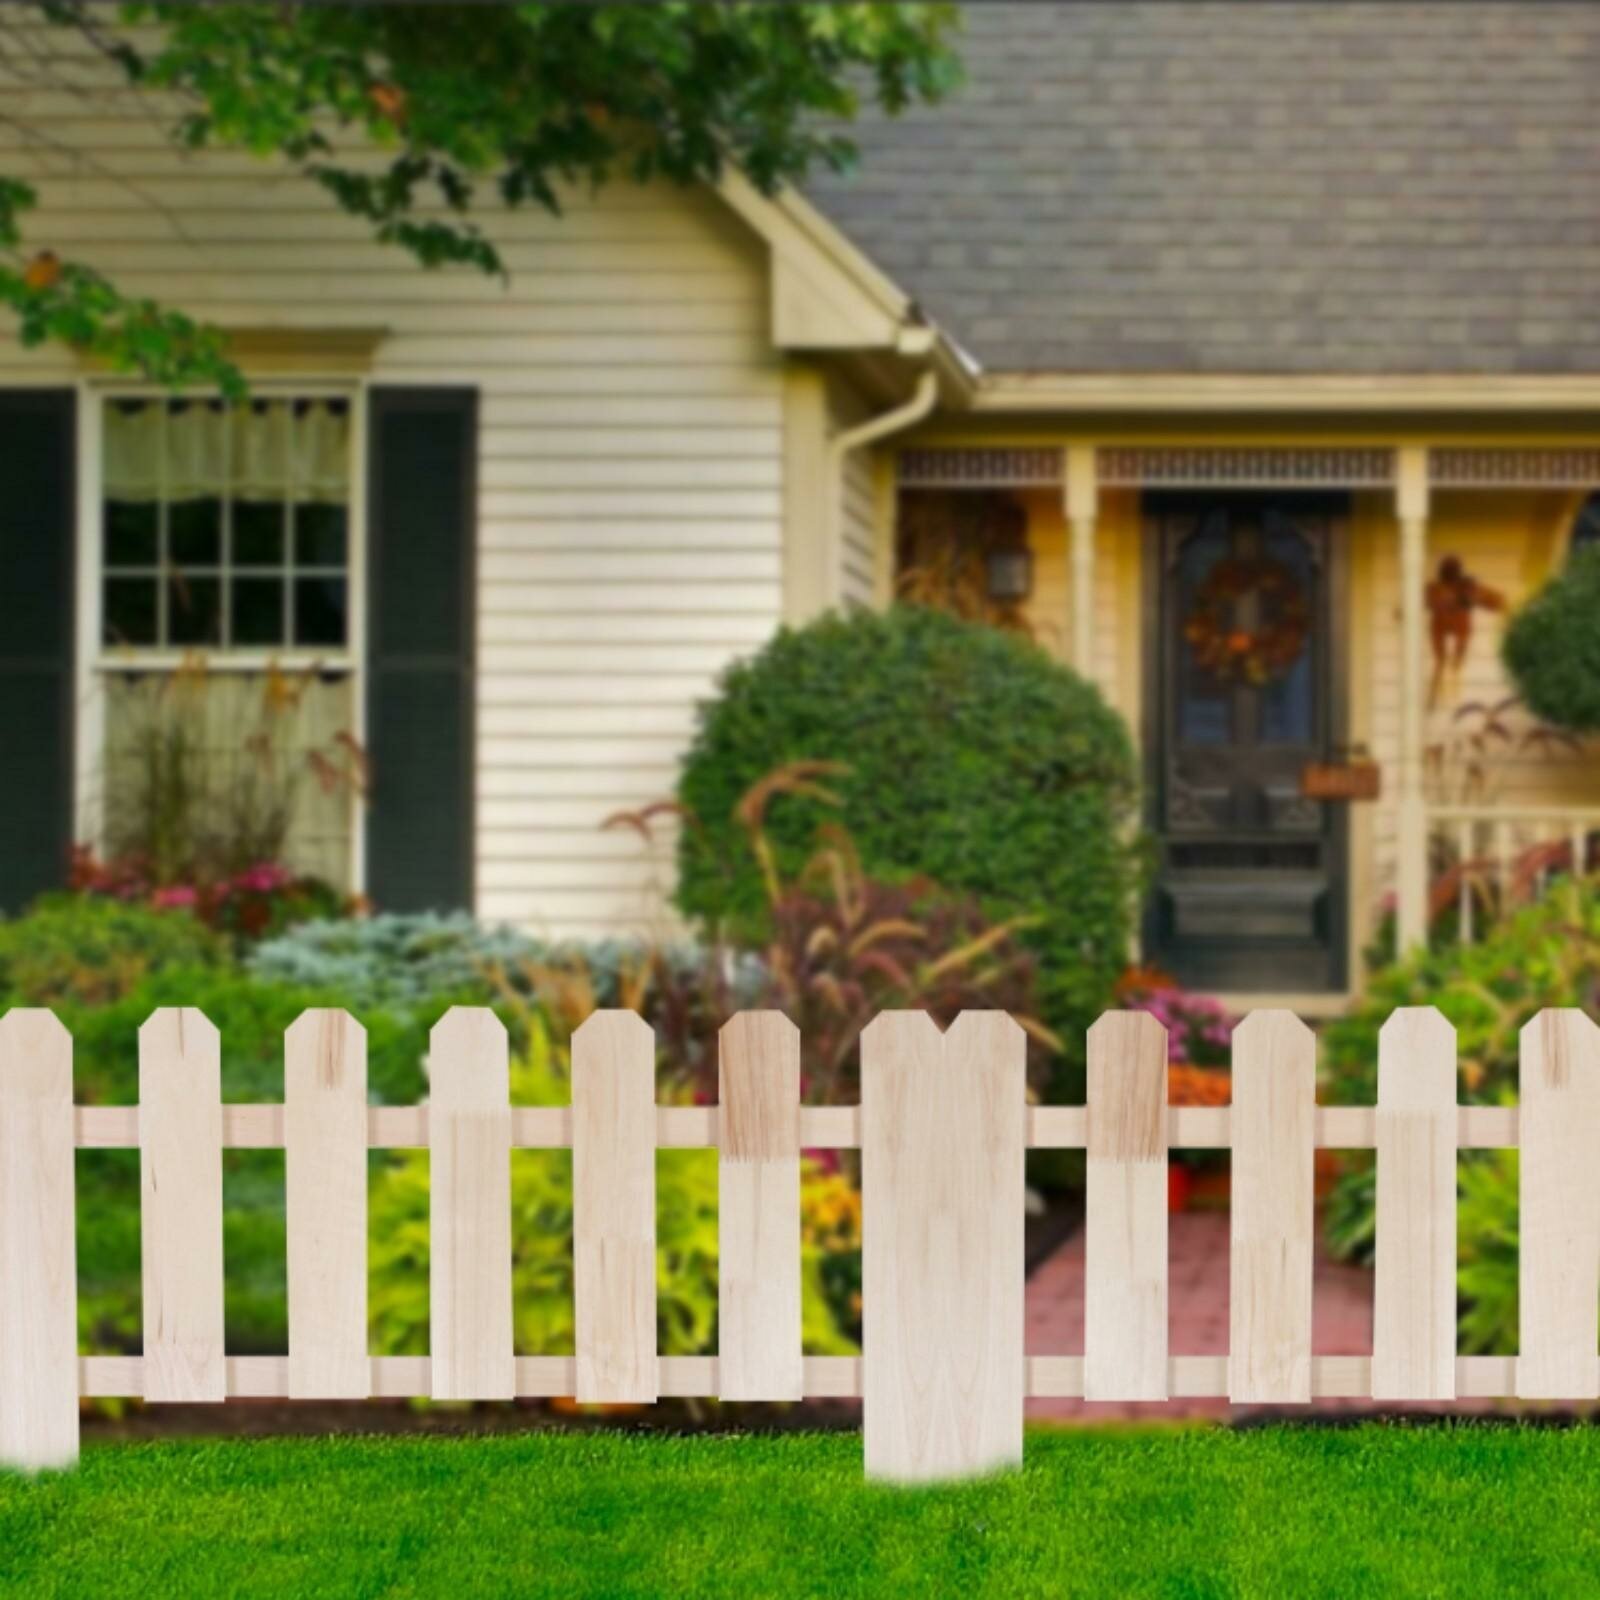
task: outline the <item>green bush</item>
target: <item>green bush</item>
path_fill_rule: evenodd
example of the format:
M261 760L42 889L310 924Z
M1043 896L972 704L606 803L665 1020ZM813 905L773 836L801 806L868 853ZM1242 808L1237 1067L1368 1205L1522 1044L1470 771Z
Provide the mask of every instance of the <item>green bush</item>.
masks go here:
M16 919L0 922L0 1004L55 1007L72 1004L90 1006L118 1000L139 985L148 975L175 967L193 969L218 967L228 955L228 945L184 910L158 910L112 899L59 894L42 898Z
M1503 657L1510 676L1530 710L1549 724L1577 733L1600 733L1600 548L1575 551L1565 571L1550 581L1512 620L1503 639Z
M712 1151L661 1151L657 1158L658 1348L667 1355L714 1351L718 1297L718 1164ZM522 1354L571 1354L574 1348L571 1155L569 1151L517 1151L512 1160L513 1284L516 1350ZM394 1154L384 1163L373 1185L369 1215L372 1348L383 1354L425 1354L429 1347L429 1160L425 1151ZM803 1342L809 1354L843 1354L854 1348L841 1326L850 1309L836 1310L830 1303L824 1268L827 1252L809 1229L802 1248ZM514 1103L546 1105L570 1103L570 1055L536 1022L526 1051L512 1061L511 1096Z
M1600 897L1595 884L1561 880L1538 902L1488 930L1480 942L1425 952L1373 974L1361 1005L1322 1033L1323 1101L1339 1104L1375 1104L1379 1030L1395 1008L1435 1005L1456 1028L1462 1103L1495 1105L1516 1104L1520 1030L1537 1012L1550 1007L1600 1008ZM1460 1330L1463 1349L1501 1354L1516 1347L1516 1163L1504 1153L1468 1152L1460 1159ZM1375 1176L1372 1156L1351 1154L1329 1200L1326 1223L1329 1246L1339 1257L1370 1262L1375 1246Z
M715 700L703 707L677 795L693 822L681 831L678 900L683 911L744 941L767 935L768 896L749 830L735 814L742 798L762 779L773 779L763 825L782 877L793 879L816 848L819 825L835 817L852 837L867 875L882 879L924 876L948 889L976 894L991 917L1032 914L1039 919L1024 937L1039 956L1038 1003L1042 1018L1078 1053L1084 1029L1105 1004L1125 960L1137 885L1137 851L1128 834L1137 790L1135 760L1127 729L1094 688L1022 638L924 608L901 606L885 612L828 616L802 629L781 631L756 657L728 669ZM820 760L848 768L826 780L839 805L782 780L785 766Z

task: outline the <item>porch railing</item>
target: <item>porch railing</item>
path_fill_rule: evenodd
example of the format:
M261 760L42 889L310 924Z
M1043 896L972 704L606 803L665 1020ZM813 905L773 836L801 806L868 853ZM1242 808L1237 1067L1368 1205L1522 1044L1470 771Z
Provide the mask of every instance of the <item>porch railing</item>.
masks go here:
M1428 812L1431 839L1453 849L1453 860L1434 874L1430 913L1436 917L1453 901L1458 915L1458 935L1462 942L1472 942L1483 913L1515 905L1540 894L1557 876L1582 875L1600 863L1600 807L1481 805L1433 805Z

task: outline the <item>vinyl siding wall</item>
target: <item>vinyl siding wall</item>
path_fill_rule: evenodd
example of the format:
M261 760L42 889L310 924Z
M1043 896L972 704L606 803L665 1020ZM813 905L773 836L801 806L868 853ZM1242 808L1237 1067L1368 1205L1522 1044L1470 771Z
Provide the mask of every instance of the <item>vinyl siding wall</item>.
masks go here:
M0 126L0 170L29 175L42 202L26 221L26 243L90 262L121 284L225 325L254 329L386 328L367 376L372 384L469 385L480 390L477 843L478 912L555 935L632 931L658 924L670 874L667 842L648 860L633 832L600 830L604 818L668 794L697 703L729 658L761 644L781 615L782 370L769 341L765 252L713 195L623 186L568 197L565 213L485 213L510 273L509 283L464 270L426 273L401 251L377 245L305 180L240 154L175 152L158 117L97 64L59 62L0 77L9 115L27 120L34 139ZM82 371L61 350L21 351L0 318L0 384L76 381ZM96 88L92 99L40 85L65 75ZM35 38L58 54L69 37L49 30Z
M871 446L847 452L843 460L840 481L838 598L843 607L870 607L876 604L879 532L876 481L879 457ZM832 434L856 426L871 414L871 408L857 393L840 385L829 385L829 430Z

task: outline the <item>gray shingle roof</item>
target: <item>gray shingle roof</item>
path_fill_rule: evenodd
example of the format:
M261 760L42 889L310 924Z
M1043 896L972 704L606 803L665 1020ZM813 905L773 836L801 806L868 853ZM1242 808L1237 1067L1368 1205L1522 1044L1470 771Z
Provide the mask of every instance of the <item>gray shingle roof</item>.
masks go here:
M1590 0L1319 0L1180 3L1068 0L1054 4L969 6L960 47L968 82L952 99L893 120L872 116L858 127L859 170L811 182L812 199L992 372L1475 373L1600 373L1600 5Z

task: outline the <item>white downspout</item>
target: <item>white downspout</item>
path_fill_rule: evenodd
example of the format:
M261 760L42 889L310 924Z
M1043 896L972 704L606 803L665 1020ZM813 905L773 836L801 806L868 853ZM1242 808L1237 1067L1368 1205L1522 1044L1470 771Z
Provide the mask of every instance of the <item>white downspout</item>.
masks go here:
M921 372L911 398L890 410L831 436L826 444L826 478L828 497L824 521L825 539L824 560L831 600L837 602L843 562L843 531L844 459L850 451L866 446L915 425L931 413L937 401L939 390L937 373L931 368Z

